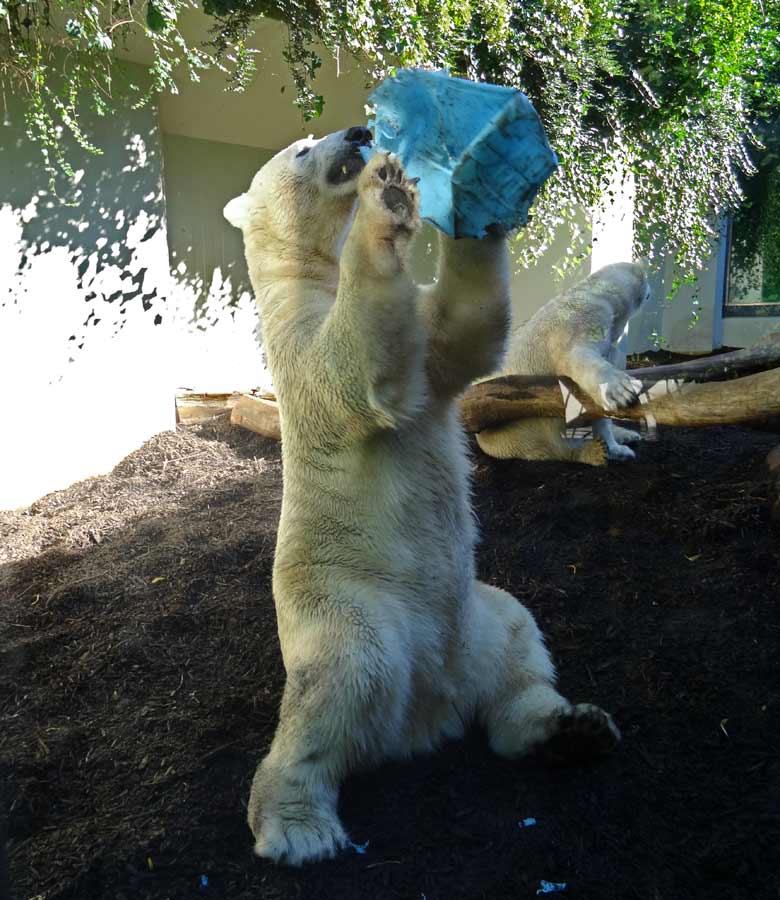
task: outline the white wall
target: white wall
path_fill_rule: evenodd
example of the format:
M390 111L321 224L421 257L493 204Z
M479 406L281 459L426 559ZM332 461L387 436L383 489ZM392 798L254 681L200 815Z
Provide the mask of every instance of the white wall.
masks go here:
M105 472L151 435L174 426L175 414L166 345L172 319L165 301L169 280L159 138L155 109L121 109L110 121L95 119L90 125L104 156L93 157L72 146L68 150L79 174L75 205L67 206L50 193L39 156L25 136L21 103L5 95L0 134L0 381L6 386L0 455L0 508L13 508L85 477Z
M677 352L695 354L706 353L721 346L737 348L749 347L766 335L780 331L780 315L733 316L723 311L728 243L727 230L724 226L719 240L713 246L712 254L694 284L683 286L672 300L665 299L673 278L673 266L671 258L655 277L655 302L648 305L640 324L643 331L657 330L663 338L662 347Z

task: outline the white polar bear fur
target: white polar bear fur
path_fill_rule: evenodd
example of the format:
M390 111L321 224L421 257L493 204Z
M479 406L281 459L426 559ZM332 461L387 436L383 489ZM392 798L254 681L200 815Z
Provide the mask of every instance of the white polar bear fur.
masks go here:
M514 327L511 332L508 353L500 374L568 376L607 409L615 410L636 402L642 384L625 372L625 357L617 346L629 320L649 295L649 287L643 266L630 263L616 263L602 268L542 306L529 320ZM609 459L633 459L635 453L623 443L640 438L636 432L614 426L608 417L592 422L594 441L566 438L567 423L562 419L523 419L497 428L487 429L476 436L482 451L497 458L558 459L601 465Z
M594 750L614 744L618 732L605 712L586 704L573 707L554 690L554 670L533 617L513 596L475 580L475 526L469 499L469 463L454 399L471 381L496 369L508 328L508 262L504 239L441 241L439 277L435 285L417 286L406 271L407 247L418 225L415 188L403 178L396 160L380 153L362 170L341 131L318 141L298 141L272 159L255 177L248 191L228 204L224 215L243 231L250 274L261 313L265 346L280 406L284 486L273 579L279 634L287 678L276 735L254 778L248 812L257 855L293 864L332 856L349 841L337 815L338 787L350 770L381 760L431 750L444 739L461 736L469 722L481 720L497 753L518 757L556 735ZM388 183L404 201L388 209ZM331 176L340 170L344 183L332 183Z

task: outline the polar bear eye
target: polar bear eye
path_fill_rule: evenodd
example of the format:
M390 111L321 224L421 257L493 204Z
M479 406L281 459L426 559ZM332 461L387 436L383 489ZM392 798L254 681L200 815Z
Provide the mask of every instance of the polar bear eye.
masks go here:
M311 148L309 147L305 147L300 151L296 154L296 159L305 155L309 152Z

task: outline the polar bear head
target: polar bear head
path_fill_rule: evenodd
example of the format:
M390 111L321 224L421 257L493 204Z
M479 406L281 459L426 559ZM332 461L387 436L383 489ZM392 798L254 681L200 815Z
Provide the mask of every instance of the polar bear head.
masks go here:
M337 254L338 243L350 219L356 198L357 177L365 165L360 148L371 145L372 133L365 127L357 126L328 135L318 140L311 138L299 140L278 153L257 172L248 190L229 202L224 209L225 218L244 233L249 254L249 243L255 243L253 257L265 249L269 253L284 247L298 246L322 254Z

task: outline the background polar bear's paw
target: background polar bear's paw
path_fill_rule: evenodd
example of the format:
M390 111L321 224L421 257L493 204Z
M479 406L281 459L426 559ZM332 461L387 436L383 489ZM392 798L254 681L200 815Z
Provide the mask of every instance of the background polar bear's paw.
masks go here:
M418 179L407 179L399 159L392 154L381 153L374 156L366 166L360 177L359 190L362 203L369 201L372 205L374 213L382 212L388 223L400 229L414 231L419 223L419 194L416 186Z
M642 433L613 424L612 427L612 434L615 441L619 444L624 444L636 442L640 442L643 438Z
M642 382L630 376L626 371L615 370L607 381L600 384L599 398L607 409L616 409L631 406L637 402L642 389Z
M636 459L636 454L632 449L619 443L613 443L608 449L608 455L610 460L615 461L628 461Z
M608 713L593 704L582 703L572 706L568 711L556 713L550 724L550 733L539 749L539 753L546 762L556 764L576 763L603 755L612 750L621 739L620 732Z
M593 440L585 441L575 452L574 460L578 462L593 466L602 466L606 465L609 457L608 449L606 444L602 439L594 438Z
M256 835L254 850L255 855L280 863L295 866L332 858L349 843L349 839L337 817L328 813L313 813L308 819L287 819L281 816L272 816L265 819Z

